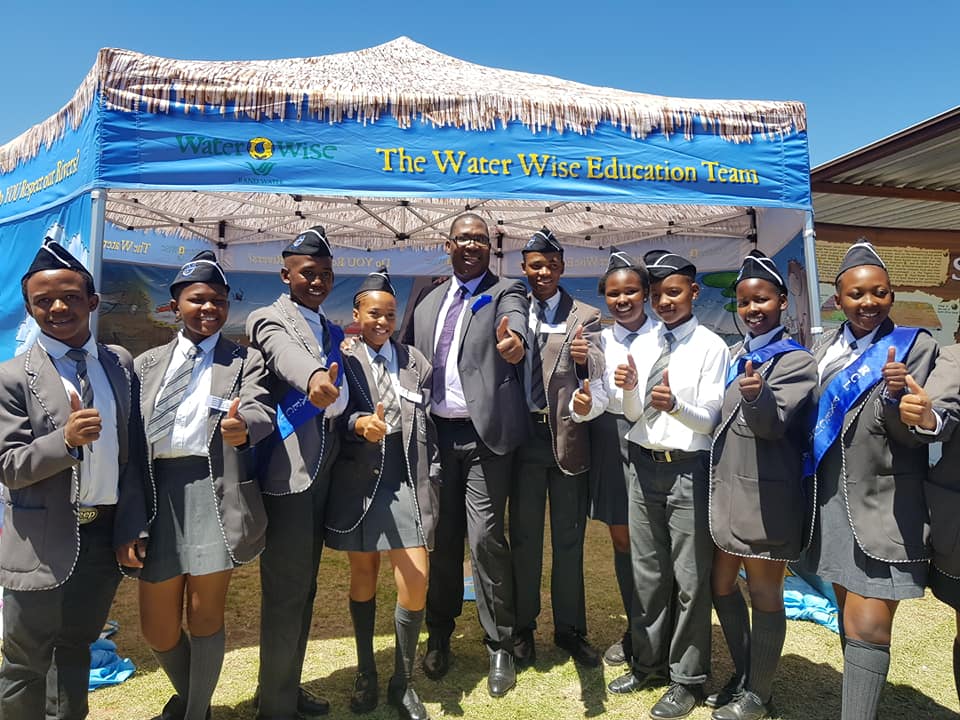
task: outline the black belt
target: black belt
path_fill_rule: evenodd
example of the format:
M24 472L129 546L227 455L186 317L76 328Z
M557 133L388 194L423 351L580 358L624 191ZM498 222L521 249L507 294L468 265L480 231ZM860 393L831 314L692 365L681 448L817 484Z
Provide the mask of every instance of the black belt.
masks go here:
M469 417L465 418L449 418L441 416L434 414L432 414L433 419L438 422L453 424L460 424L458 425L468 424L472 422Z
M652 450L642 446L638 446L642 454L658 463L667 463L678 462L697 458L702 456L706 451L661 450Z
M549 418L548 413L544 412L531 412L531 419L534 424L549 424Z
M82 506L78 508L78 521L79 525L87 525L97 521L104 521L113 517L116 505L99 505L97 506Z

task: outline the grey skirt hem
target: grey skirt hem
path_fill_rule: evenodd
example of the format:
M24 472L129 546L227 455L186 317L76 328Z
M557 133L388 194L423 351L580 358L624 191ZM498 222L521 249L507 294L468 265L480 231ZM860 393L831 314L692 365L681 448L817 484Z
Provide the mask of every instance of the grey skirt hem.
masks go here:
M589 473L589 517L611 526L628 525L628 495L629 475L634 474L633 467L629 459L628 442L625 437L632 425L624 416L605 412L590 422L591 466Z

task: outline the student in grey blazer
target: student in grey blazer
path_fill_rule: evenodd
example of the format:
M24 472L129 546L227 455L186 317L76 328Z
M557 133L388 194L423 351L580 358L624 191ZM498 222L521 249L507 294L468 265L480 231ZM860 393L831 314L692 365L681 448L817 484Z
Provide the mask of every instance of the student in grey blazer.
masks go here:
M918 439L927 442L943 442L942 455L931 471L925 490L930 519L930 537L933 554L929 578L929 584L934 595L955 610L957 632L953 645L953 667L956 690L960 698L960 475L956 472L960 462L960 435L956 432L960 421L960 344L942 348L934 369L922 388L911 375L906 380L909 392L901 398L900 413L902 422L915 430Z
M337 422L350 395L340 372L340 346L344 331L327 319L321 306L334 285L333 258L324 228L318 224L297 236L283 251L282 281L289 286L289 294L282 295L269 306L255 311L247 317L246 330L251 346L261 350L270 374L268 381L272 404L278 408L277 430L257 453L261 484L268 520L265 549L260 559L261 595L259 686L254 698L259 720L291 720L298 715L314 717L329 713L329 702L299 687L317 589L317 577L324 540L324 522L330 470L340 444Z
M252 460L252 448L272 432L274 416L265 384L266 370L259 351L242 347L220 335L229 310L229 285L212 251L203 251L182 267L170 287L172 309L184 327L169 344L148 350L135 360L142 388L142 410L148 453L148 466L156 502L139 589L142 633L177 692L163 709L163 717L202 720L209 716L210 701L220 674L224 652L224 609L232 568L255 559L263 549L266 518ZM184 597L189 599L187 618L189 638L182 628Z
M527 667L535 662L534 630L540 610L545 511L549 494L552 553L551 591L555 644L571 654L576 662L591 667L599 665L600 656L587 640L583 576L583 547L588 505L590 452L588 425L574 422L570 407L572 397L580 387L580 379L600 379L605 364L600 346L600 317L598 309L574 299L558 285L564 269L563 248L546 226L532 236L522 251L522 269L531 288L529 330L530 344L525 365L528 406L532 427L531 439L516 453L510 502L510 539L513 554L517 620L514 645L517 663Z
M431 409L437 427L442 476L436 544L431 563L425 620L429 631L428 650L423 662L426 675L434 680L444 676L449 668L449 641L463 606L463 535L469 536L478 610L490 653L489 694L499 698L515 685L512 635L515 621L512 563L504 522L514 450L525 440L529 427L529 416L520 367L525 355L528 303L522 284L498 277L489 271L490 235L484 219L470 212L454 219L445 245L455 276L429 293L418 305L404 341L415 345L433 366Z
M890 638L894 614L900 600L922 596L927 582L929 521L923 489L928 470L927 448L901 420L898 408L908 372L920 385L926 381L938 353L936 342L925 331L897 326L888 317L895 298L886 268L876 250L864 240L849 248L835 281L837 304L847 319L841 328L825 337L813 350L819 367L821 391L814 440L818 509L816 529L804 560L810 569L834 587L840 609L841 641L844 645L843 718L874 718L890 663Z
M714 707L713 720L757 720L766 716L773 681L785 638L786 624L783 601L783 585L786 562L797 559L808 540L815 495L804 474L804 457L810 453L810 436L818 391L817 366L808 350L790 339L780 321L788 302L785 281L771 259L754 249L743 261L734 286L738 314L748 331L743 342L732 349L720 421L712 441L709 492L710 531L716 546L711 577L714 603L736 670L724 689L708 697L706 703ZM740 567L745 568L752 609L752 619L738 585Z
M119 566L140 567L138 539L146 527L148 514L142 470L137 385L131 356L124 348L99 344L91 334L88 321L99 302L91 275L76 258L52 241L46 241L20 282L26 307L43 334L24 353L0 365L0 478L6 521L0 548L0 584L3 588L3 661L0 667L0 718L86 718L91 644L101 632L121 576Z

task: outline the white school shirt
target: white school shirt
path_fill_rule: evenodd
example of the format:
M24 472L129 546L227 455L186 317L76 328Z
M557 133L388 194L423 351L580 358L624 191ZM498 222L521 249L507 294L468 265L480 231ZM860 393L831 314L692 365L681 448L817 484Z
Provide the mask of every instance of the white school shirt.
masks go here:
M754 337L749 331L743 343L743 354L754 352L766 346L780 333L785 330L783 324L778 326L764 334Z
M166 385L188 359L187 353L195 346L201 353L197 359L182 401L178 405L173 426L168 434L158 439L153 445L154 458L172 458L208 455L208 433L207 422L210 412L210 403L214 349L220 337L220 331L196 345L181 332L177 336L177 342L160 387L154 400L154 411ZM232 397L223 399L232 401Z
M324 349L324 322L331 324L320 306L316 312L298 303L294 303L312 331L320 349L321 364L325 367L329 364ZM343 379L339 387L339 397L324 409L324 419L332 419L341 415L346 407L349 397L348 383ZM342 377L344 370L341 366L338 372L338 377Z
M100 362L96 340L91 336L82 347L87 353L86 360L87 374L94 396L94 404L100 415L101 421L101 436L93 443L83 446L82 459L79 466L80 506L115 505L118 500L119 468L119 444L116 402L112 386ZM61 379L69 401L72 392L82 397L77 382L76 363L65 354L73 348L47 335L42 335L38 342L51 359Z
M818 375L822 375L823 371L836 359L846 354L847 358L843 367L845 367L861 356L872 343L879 327L875 329L862 338L858 339L854 337L850 329L849 323L845 323L842 332L838 333L833 343L829 346L818 364ZM851 351L851 345L856 341L856 348Z
M383 357L385 361L385 367L399 405L401 397L401 388L399 380L399 374L398 359L393 347L392 342L389 340L382 345L379 351L364 342L364 344L373 373L375 383L380 369L375 359L379 356ZM401 427L393 427L388 425L388 434L401 431Z
M443 402L431 401L431 410L433 414L446 418L468 418L469 414L459 373L458 361L464 317L475 301L474 295L478 286L486 276L487 272L464 283L455 276L451 277L451 283L438 314L433 343L435 353L442 331L447 311L462 287L466 287L468 291L463 303L455 328L454 334L444 370L445 396Z
M675 340L668 366L670 386L676 403L673 413L660 412L652 424L648 424L643 416L647 376L657 357L645 362L646 372L642 371L638 362L638 385L633 391L624 394L624 415L634 424L627 436L630 441L652 450L669 450L694 451L709 450L713 432L720 419L726 380L730 359L729 350L723 340L693 318L672 330ZM662 348L666 343L662 338L666 330L665 326L660 333Z
M535 407L531 400L532 374L533 359L532 355L536 350L538 339L534 336L539 320L539 302L533 295L529 296L530 305L528 315L528 322L530 342L526 350L526 361L524 365L525 384L527 405L531 412L545 412L545 409ZM541 333L546 332L555 326L555 319L561 296L559 289L546 302L546 307L544 312L545 320L541 322Z

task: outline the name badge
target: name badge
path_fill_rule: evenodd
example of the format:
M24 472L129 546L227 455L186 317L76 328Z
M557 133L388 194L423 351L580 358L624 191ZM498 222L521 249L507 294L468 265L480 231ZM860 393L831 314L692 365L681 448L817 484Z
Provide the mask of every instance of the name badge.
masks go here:
M542 323L541 325L540 332L544 334L566 334L567 330L566 322L558 324L552 324Z
M400 392L401 397L415 404L419 405L423 403L423 397L421 393L417 392L401 387Z
M233 401L232 399L222 398L217 396L209 395L207 403L207 407L223 412L228 412Z

